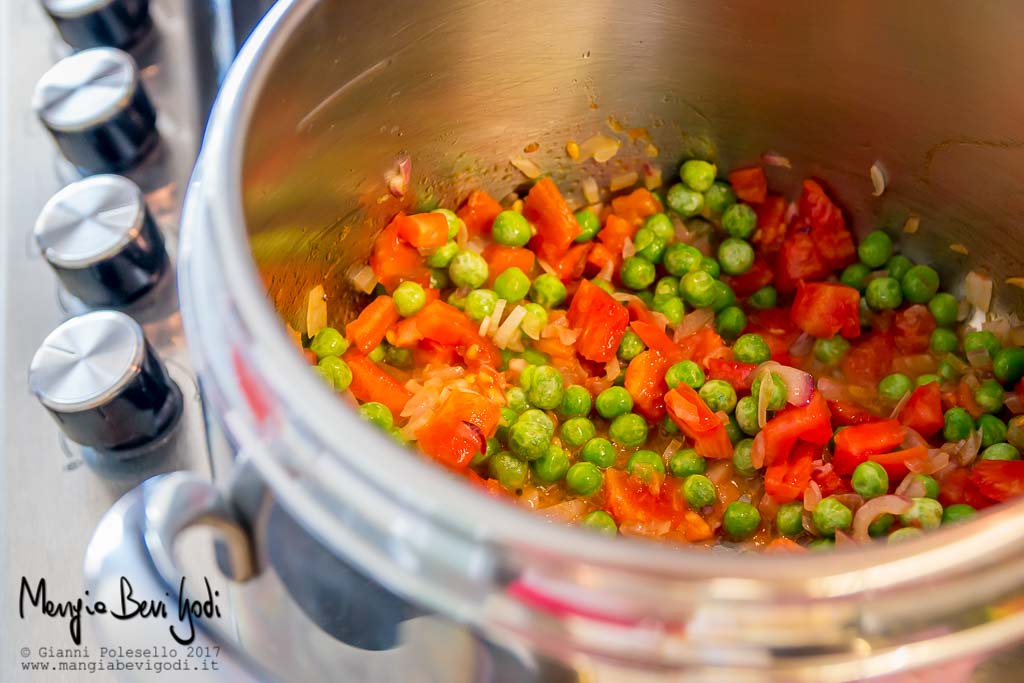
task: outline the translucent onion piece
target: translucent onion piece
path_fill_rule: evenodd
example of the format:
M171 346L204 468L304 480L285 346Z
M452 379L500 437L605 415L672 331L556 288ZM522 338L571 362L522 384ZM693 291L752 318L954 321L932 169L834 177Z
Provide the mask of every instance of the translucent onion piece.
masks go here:
M993 290L993 284L992 279L988 276L971 270L965 277L965 298L969 303L985 313L989 312Z
M621 145L619 140L603 134L597 134L580 144L580 158L584 160L592 158L599 163L605 163L616 155Z
M496 332L494 336L495 344L500 348L507 348L519 326L525 317L527 313L526 309L522 306L516 306L509 315Z
M319 331L327 326L327 307L325 291L323 285L317 285L309 291L307 296L306 319L306 330L307 336L312 337Z
M606 379L612 382L621 374L621 365L617 357L614 357L606 363L605 367Z
M585 499L578 498L565 501L554 505L539 509L538 512L546 518L552 521L566 523L573 523L586 514L589 506Z
M767 422L767 407L770 400L773 381L767 381L771 376L762 379L759 389L757 400L757 414L759 427L763 428Z
M630 187L636 183L639 178L639 174L635 171L631 171L626 173L616 175L611 178L609 184L609 189L612 193Z
M522 158L515 158L510 159L510 163L516 168L525 176L530 179L536 179L542 174L541 170L535 163L530 160Z
M686 315L677 327L674 332L673 340L677 342L690 336L713 322L715 317L714 311L706 308L700 308Z
M855 512L865 503L863 497L856 493L838 493L831 496L833 498Z
M396 171L389 172L386 177L389 192L395 197L400 199L403 198L408 191L411 181L411 158L405 157L399 160Z
M914 473L930 475L943 469L950 463L951 457L949 453L941 449L928 449L928 459L924 462L913 460L907 462L907 469Z
M761 158L764 163L769 166L791 169L792 165L788 158L780 154L773 152L766 152L762 154Z
M809 402L814 389L814 379L812 375L799 369L782 365L774 361L765 361L755 371L755 376L760 376L765 372L773 372L780 376L787 389L787 401L790 405L803 406ZM766 383L762 380L762 389Z
M491 318L487 335L493 337L497 332L501 323L501 319L507 306L508 301L504 299L499 299L496 303L493 311L489 318Z
M582 180L581 186L584 197L588 204L594 204L598 202L600 197L597 181L592 177L588 176Z
M1001 344L1005 345L1009 337L1010 331L1010 323L1008 319L1004 318L999 318L995 320L988 321L982 324L982 329L990 332L998 338Z
M627 237L626 238L623 245L622 251L622 255L624 259L630 258L636 255L636 249L634 244L631 238Z
M973 430L969 437L957 443L954 453L959 463L964 466L968 466L974 462L980 450L982 435L981 430Z
M804 356L811 352L815 339L815 338L806 333L801 333L791 345L788 350L791 355L796 356Z
M366 294L371 293L377 284L377 279L372 269L368 264L354 269L349 278L355 288L359 291Z
M894 419L898 417L900 413L909 401L913 393L913 390L907 390L895 405L889 417L890 419Z
M806 511L811 512L815 509L822 498L822 494L819 486L817 482L812 480L805 491L803 501L803 506Z
M881 196L885 190L887 183L887 178L884 169L879 163L875 162L869 169L869 173L873 188L873 195L877 197Z
M667 446L663 452L662 456L667 462L682 445L680 441L673 439Z
M845 385L830 378L823 377L818 380L818 390L827 401L841 401L851 399L847 391Z
M924 483L917 477L912 474L908 474L901 482L894 492L898 496L905 496L909 498L925 497L926 491Z
M836 549L850 548L859 544L849 535L845 532L837 528L834 535Z
M860 507L854 516L852 531L854 539L860 541L870 541L868 530L871 524L882 515L887 514L900 515L910 509L912 502L909 498L896 495L884 495L869 500Z
M762 467L764 464L766 455L765 450L765 446L763 432L759 432L754 438L751 450L751 462L753 467L758 468Z

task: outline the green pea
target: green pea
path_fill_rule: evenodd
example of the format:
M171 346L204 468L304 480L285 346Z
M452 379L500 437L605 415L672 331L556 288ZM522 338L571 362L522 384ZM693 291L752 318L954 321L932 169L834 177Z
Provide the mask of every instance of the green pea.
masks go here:
M813 512L813 519L815 527L823 536L830 537L834 536L837 530L848 530L852 524L853 514L849 508L833 496L829 496L820 501Z
M667 214L663 213L657 213L648 217L645 221L643 227L652 231L659 237L667 243L672 241L675 236L675 229L671 220Z
M504 299L511 303L517 303L523 300L529 292L531 284L529 279L522 270L517 267L509 267L494 279L494 290L500 299Z
M898 308L902 304L903 294L899 282L892 277L880 277L869 281L866 288L865 300L872 310L890 310Z
M460 218L452 211L448 209L441 208L430 211L430 213L439 214L445 216L448 226L448 238L453 240L464 226L464 221Z
M314 365L310 367L314 372L317 375L326 382L327 385L333 390L335 387L333 379L330 373L326 370L318 365Z
M527 397L534 406L546 410L553 410L560 407L564 392L564 381L560 372L553 366L538 366L531 381L531 385L527 391Z
M530 297L532 301L543 306L548 309L557 307L565 301L567 296L567 291L565 285L555 275L548 273L544 273L536 278L530 290Z
M694 191L686 187L682 183L678 183L671 186L668 191L666 197L666 203L670 209L685 217L695 216L701 212L704 202L703 194Z
M763 310L774 308L777 304L778 298L777 290L772 286L766 286L757 290L750 296L748 300L751 306L758 309Z
M412 352L410 349L391 346L390 344L381 344L384 348L384 363L397 368L409 368L413 365Z
M813 349L814 356L818 361L829 365L833 365L841 359L850 346L849 341L838 335L828 339L817 339L814 344Z
M529 471L527 463L517 458L507 451L502 451L491 457L488 461L488 468L491 477L497 480L502 487L512 492L522 488L526 482Z
M467 294L464 307L466 315L472 320L478 322L493 313L499 296L495 291L487 289L474 289Z
M569 419L562 423L560 430L561 437L564 443L571 447L575 448L583 445L596 436L596 429L592 421L585 417L575 417Z
M656 298L660 296L674 296L678 294L679 281L677 277L669 275L661 278L656 282L654 290L654 295Z
M963 346L964 353L969 355L975 352L985 351L990 358L994 358L1001 349L1001 344L998 339L991 331L984 330L970 332L965 336Z
M349 344L345 337L336 329L332 327L324 327L316 333L310 343L310 350L312 350L319 360L331 356L340 356L348 350Z
M506 210L499 213L495 218L492 225L492 237L498 244L515 247L522 247L528 243L532 235L530 224L524 216L512 210Z
M721 181L715 181L704 193L704 204L711 213L715 215L721 215L731 206L736 203L737 199L734 192L729 184Z
M814 552L827 552L832 551L835 547L834 539L828 538L817 538L808 542L806 546L807 549Z
M937 293L940 282L938 273L932 267L917 265L910 268L903 277L901 282L904 298L911 303L926 303Z
M447 271L441 268L434 267L430 269L429 282L429 287L435 289L439 290L448 288L450 285L450 280Z
M646 346L637 334L627 327L620 343L617 353L621 359L628 362L645 350Z
M1005 422L996 416L988 414L984 414L979 417L977 421L977 428L982 433L981 447L985 448L1005 441L1007 433L1007 426Z
M336 391L342 392L348 389L352 381L352 373L347 363L343 360L335 356L326 356L318 362L318 367L325 372L330 379Z
M635 256L627 259L623 262L620 273L620 277L624 285L630 289L639 290L647 289L655 280L656 271L654 265L649 261L639 256Z
M760 430L757 407L757 399L752 396L745 396L738 401L735 409L734 416L740 428L746 435L755 436Z
M937 325L944 327L948 327L956 324L959 308L959 304L955 297L947 293L937 293L928 301L928 307L934 318Z
M588 209L583 209L575 212L575 218L581 229L580 235L576 237L574 241L578 243L587 242L593 240L601 229L600 221L595 213Z
M609 427L609 435L614 442L627 446L640 446L646 441L648 433L647 423L641 416L634 413L628 413L614 418Z
M986 380L975 390L974 397L975 401L984 413L996 413L1003 408L1004 400L1004 392L1002 387L997 380Z
M781 376L774 372L770 372L770 379L772 383L767 403L767 410L780 410L785 407L787 399L788 391L787 387ZM762 382L766 373L762 372L754 379L751 388L751 395L755 400L759 400Z
M803 506L801 502L797 501L792 501L779 506L776 513L775 525L778 532L783 536L791 538L796 537L804 532L803 523Z
M608 440L602 437L595 437L586 443L583 448L580 455L584 461L592 463L601 468L607 468L614 465L617 457L617 455L614 445Z
M884 536L888 533L890 528L894 524L896 519L894 515L887 513L879 516L868 526L868 534L873 538Z
M944 415L943 438L949 442L956 442L968 438L973 430L974 423L969 413L961 407L953 407L946 411Z
M717 169L715 165L709 162L695 159L691 159L683 163L680 169L680 178L689 188L697 192L705 192L711 187L714 182Z
M665 316L669 323L674 326L679 324L683 319L685 312L685 307L682 299L678 296L664 295L655 295L652 310Z
M543 456L554 434L554 426L550 419L541 410L531 409L524 412L509 429L508 437L510 450L517 457L523 460L535 460Z
M713 412L723 411L728 414L734 410L737 402L737 397L735 389L726 381L716 379L707 381L699 390L699 395Z
M931 350L937 353L946 353L953 352L957 349L959 342L956 333L951 330L939 327L933 330L930 341L930 346Z
M420 311L424 306L426 302L426 295L424 289L419 283L411 281L404 281L393 291L393 300L396 308L402 317L409 317Z
M703 385L705 381L705 374L698 364L689 360L685 360L671 366L666 373L666 382L669 387L673 389L681 383L684 383L694 389L700 389Z
M727 437L734 446L747 437L747 435L738 424L735 415L730 415L727 422L724 425Z
M709 257L703 257L700 264L700 269L717 279L721 276L722 269L719 263L715 258Z
M656 264L661 263L663 256L668 244L667 240L661 237L651 229L645 227L638 230L634 237L634 245L637 255L652 263Z
M938 365L937 372L940 377L945 380L950 381L958 379L960 375L954 365L947 360L943 360Z
M586 462L580 462L571 466L565 475L566 483L570 491L585 496L591 495L597 492L601 487L603 483L603 475L600 469L592 463Z
M720 280L715 280L713 284L714 290L714 296L710 306L716 313L735 305L736 301L736 297L734 292L730 286Z
M752 454L753 439L748 438L741 441L735 445L732 459L734 468L737 473L747 477L751 477L757 475L757 469L753 466L751 458Z
M931 383L941 383L941 377L935 374L925 374L917 377L914 383L918 386L924 386Z
M431 268L438 269L447 269L459 251L459 247L457 243L453 241L449 241L444 245L435 249L427 258L427 263ZM447 273L444 274L445 280L449 279Z
M662 420L661 425L661 429L664 434L672 436L680 434L680 431L678 427L672 420L670 416L666 415Z
M503 443L507 443L508 439L508 430L518 417L518 413L508 406L501 408L499 424L496 433L496 437Z
M878 387L878 392L881 397L890 401L898 401L908 392L912 390L913 385L909 377L901 373L893 373L880 380Z
M662 259L662 264L667 272L674 276L680 277L688 273L699 270L703 254L694 246L679 242L668 245Z
M942 524L953 524L967 520L974 516L977 512L975 508L967 504L955 504L944 508L942 518Z
M754 260L754 251L750 243L742 239L731 237L724 240L720 245L718 251L718 260L723 272L730 275L739 275L744 273L752 267Z
M638 450L628 459L626 469L629 474L636 474L642 478L647 479L651 473L665 474L666 469L662 457L656 452L649 450Z
M1024 348L1005 348L998 350L993 358L993 372L996 378L1004 384L1013 384L1020 380L1024 375Z
M913 540L921 536L923 533L920 528L910 527L904 527L892 532L887 539L887 544L897 544Z
M858 255L862 263L870 268L878 268L887 262L892 255L893 245L891 238L883 231L877 230L868 234L861 242L858 246Z
M543 455L530 464L534 475L541 483L550 484L557 482L564 478L570 467L569 459L565 451L556 444L550 444Z
M876 462L866 461L859 464L855 469L850 482L857 493L865 498L872 498L886 494L889 486L888 476L886 470Z
M693 509L697 510L714 504L717 500L717 492L714 483L708 478L701 474L693 474L686 477L681 487L683 495L688 505Z
M600 392L597 397L595 403L596 410L600 416L609 419L629 413L633 407L633 400L629 393L624 388L613 386Z
M487 439L486 444L486 448L484 452L477 452L472 459L470 463L470 467L478 467L487 463L491 457L501 451L501 444L499 439L492 437Z
M463 250L458 252L452 260L449 267L449 275L453 283L458 287L474 289L482 286L487 280L489 273L488 264L481 255L471 251Z
M582 386L578 385L573 385L565 388L560 412L563 417L585 416L589 415L592 404L592 399L588 390Z
M905 274L913 267L913 263L905 256L896 254L891 257L885 264L885 270L888 272L889 276L901 281Z
M519 386L524 390L528 390L532 384L532 381L538 366L534 364L529 364L524 368L520 374L518 381Z
M681 280L680 287L681 293L688 304L694 307L708 307L713 303L715 294L714 283L716 279L706 272L700 270L684 274Z
M841 284L855 288L863 293L867 285L867 279L871 272L870 268L862 263L856 263L848 266L842 271L840 278Z
M673 476L681 478L696 474L703 474L706 470L707 465L705 458L698 454L695 449L689 448L677 451L669 460L668 469Z
M612 516L603 510L596 510L587 514L581 521L581 526L605 535L614 536L618 535L618 529Z
M454 291L447 297L447 303L460 310L464 310L465 308L467 297L459 295L458 291Z
M996 443L984 449L980 455L980 460L1003 461L1013 461L1020 460L1020 452L1016 447L1008 443Z
M548 314L546 309L538 304L534 303L528 303L523 305L526 313L520 325L521 329L529 336L535 339L539 338L542 331L548 323Z
M771 354L770 349L767 343L761 335L753 333L743 335L737 339L733 347L733 353L736 360L743 363L758 364L765 362L770 359Z
M911 508L899 516L900 523L905 527L914 527L924 529L934 529L940 526L942 519L942 505L935 499L923 497L912 498Z
M649 289L634 292L634 295L638 298L650 309L653 305L653 295Z
M591 283L598 287L610 295L615 295L615 289L613 285L605 279L599 278L595 278L591 280Z
M746 316L740 307L734 306L730 306L718 313L716 317L716 330L724 339L734 339L745 329L747 322Z
M722 225L724 229L731 237L738 238L745 240L749 239L756 229L757 217L753 209L748 205L741 203L735 203L726 210L722 217Z
M732 503L726 508L722 521L722 527L726 534L734 539L739 540L749 537L758 529L761 521L759 510L748 502L737 501Z

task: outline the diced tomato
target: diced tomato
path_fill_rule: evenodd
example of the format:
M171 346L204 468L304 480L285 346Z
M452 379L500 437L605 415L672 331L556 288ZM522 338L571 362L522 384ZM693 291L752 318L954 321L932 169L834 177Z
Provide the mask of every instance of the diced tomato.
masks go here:
M962 468L956 468L944 474L940 473L935 476L940 480L939 501L944 507L955 504L967 504L979 510L991 506L996 502L981 492L977 484L972 477L972 473Z
M724 281L732 288L737 297L745 297L749 296L758 290L772 283L774 275L767 262L759 253L755 259L750 269L741 275L724 277Z
M811 281L824 279L832 271L817 250L808 226L800 226L788 231L776 259L775 283L778 290L783 293L793 291L799 281Z
M971 479L982 494L998 502L1004 502L1024 495L1024 461L1004 461L982 460L974 464L971 475Z
M532 187L524 202L523 212L525 217L535 225L537 231L530 243L531 248L536 252L549 264L555 263L567 252L582 229L558 188L550 178L543 178Z
M890 335L879 333L872 333L862 337L849 348L841 360L840 365L845 377L850 383L874 387L880 379L890 373L893 360L893 347Z
M824 445L832 437L831 416L826 402L819 391L814 391L808 404L800 407L792 406L781 411L772 419L768 421L756 437L764 451L764 463L769 466L787 460L798 439L816 445Z
M681 350L683 359L691 360L698 363L707 371L709 360L725 349L725 344L721 337L712 328L704 327L679 342L678 346Z
M570 326L581 331L576 345L578 354L587 359L603 363L613 359L629 322L629 312L609 294L589 281L583 280L573 297L568 313L568 319Z
M878 418L867 409L851 401L837 400L837 401L827 401L832 417L832 421L835 426L847 426L859 424L872 421Z
M658 198L645 188L638 188L628 195L617 197L612 200L612 212L634 225L639 226L645 218L661 211L662 207Z
M497 479L484 479L471 469L467 468L460 471L469 480L471 484L478 487L491 496L497 498L508 498L510 493L503 488Z
M398 216L396 216L375 240L369 263L377 279L390 292L403 281L411 280L426 286L429 282L429 270L421 253L398 235Z
M788 310L780 308L775 308L751 312L748 318L748 332L760 334L769 346L772 359L786 365L792 365L786 358L790 347L800 335L800 331L792 322Z
M944 414L942 408L941 393L938 382L932 382L925 385L916 387L898 417L899 421L906 426L916 431L924 437L928 439L944 427Z
M649 483L616 468L608 468L604 474L604 494L606 510L613 516L618 524L633 522L647 523L652 522L669 522L673 527L684 521L687 506L679 491L681 482L669 476L657 487L657 493L653 492Z
M398 415L412 395L403 385L368 358L351 348L343 357L352 372L352 381L349 388L353 395L361 402L379 402L387 406L393 415Z
M531 345L534 350L544 353L554 358L570 359L576 355L573 347L563 343L556 337L551 337L532 341Z
M758 166L749 168L734 170L728 174L728 179L737 197L743 201L752 204L760 204L765 200L767 192L767 180L763 168Z
M766 254L773 254L781 248L786 232L785 216L787 207L786 199L780 195L768 195L763 202L755 208L757 216L757 229L753 237L753 242L758 246L760 251Z
M794 553L799 554L808 552L807 548L788 538L781 536L774 539L764 547L764 552L774 554L781 554Z
M412 349L414 366L423 367L430 365L445 366L454 364L457 359L457 355L455 347L441 344L428 339L421 339Z
M485 248L482 255L487 262L489 271L488 280L488 286L492 287L496 277L508 269L514 267L518 268L528 276L532 276L536 258L534 253L530 250L525 248L504 246L494 243Z
M901 444L906 434L904 426L894 419L887 419L848 427L835 434L835 444L832 464L837 473L847 475L852 473L854 469L870 455L889 452Z
M425 306L419 313L407 320L415 320L416 329L422 337L441 344L455 347L460 356L471 366L484 365L499 367L502 362L500 353L491 341L479 334L477 325L470 320L463 312L440 300L436 300Z
M621 259L621 254L614 254L605 244L599 243L592 243L592 247L587 257L587 265L590 266L589 272L597 273L605 270L608 263L613 263L613 270L617 268L618 264Z
M694 447L700 455L709 458L723 459L732 457L733 448L724 426L719 418L706 404L696 391L684 383L682 383L665 394L665 403L669 416L684 434L694 441Z
M798 202L798 214L808 222L815 247L830 271L844 267L854 261L856 252L852 236L846 227L845 220L840 209L827 195L819 183L810 179L803 181L803 190Z
M840 477L832 468L822 468L812 473L812 478L818 485L821 491L822 496L826 497L834 494L850 492L852 488L847 478Z
M603 244L616 259L620 257L627 238L632 238L638 229L627 220L615 214L609 214L603 227L597 234L597 240Z
M399 237L413 246L419 248L436 248L448 243L448 220L443 214L429 212L411 215L400 213L396 216L395 220Z
M895 344L898 351L902 354L914 354L926 352L929 348L931 336L936 327L934 317L926 306L920 304L916 304L896 313L892 327Z
M833 283L804 283L800 282L790 313L791 318L796 326L806 333L818 338L830 339L841 332L843 337L852 338L860 335L859 292L855 288Z
M486 451L486 440L495 433L500 417L500 406L475 392L457 390L451 392L427 423L416 434L418 445L429 455L452 468L462 468L468 465L475 455Z
M642 301L638 299L631 299L626 306L630 314L631 321L639 321L650 325L656 328L664 334L664 330L663 326ZM654 348L649 343L648 346Z
M594 245L590 242L573 246L559 259L555 262L550 264L554 269L560 280L567 282L580 278L583 274L586 266L588 254Z
M685 359L685 355L683 351L664 331L658 324L645 320L637 319L629 325L649 349L656 350L672 364Z
M717 379L726 381L740 393L749 391L753 380L753 374L757 365L714 357L707 360L708 374L708 379Z
M813 468L813 461L820 458L823 450L822 446L798 440L786 460L780 460L766 469L764 479L765 492L770 495L778 503L790 502L802 496L810 481Z
M633 399L636 411L650 421L659 420L665 415L664 395L668 388L665 382L665 375L671 363L667 358L655 350L648 350L639 354L629 362L625 374L624 387Z
M486 192L478 190L471 193L461 208L456 212L458 217L462 219L466 225L467 233L470 238L477 236L490 234L494 219L502 210L501 205Z
M869 454L866 459L879 464L886 470L890 478L894 480L901 479L909 472L908 464L915 462L919 465L924 465L928 459L928 450L926 446L920 445L903 450L885 453Z
M361 311L358 317L346 325L345 332L347 340L358 350L365 355L378 346L385 336L387 330L397 323L400 317L393 300L390 296L382 295L377 297Z

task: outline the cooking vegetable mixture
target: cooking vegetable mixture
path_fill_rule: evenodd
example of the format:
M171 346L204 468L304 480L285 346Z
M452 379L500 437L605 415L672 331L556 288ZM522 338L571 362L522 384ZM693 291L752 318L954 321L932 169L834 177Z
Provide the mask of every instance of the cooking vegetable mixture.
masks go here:
M842 212L818 182L806 179L795 204L769 191L762 167L734 170L722 181L714 164L694 158L681 164L680 180L660 196L641 188L574 213L551 178L537 180L523 200L512 196L505 207L483 191L472 192L459 209L397 215L377 238L370 260L376 295L343 331L326 326L308 340L307 356L328 383L357 400L363 417L492 493L562 521L612 535L619 533L708 545L723 542L797 552L884 537L891 543L970 518L978 510L1024 493L1024 354L1005 320L970 328L971 303L987 312L992 281L974 272L967 276L968 304L941 290L938 272L896 253L891 235L878 229L856 244Z

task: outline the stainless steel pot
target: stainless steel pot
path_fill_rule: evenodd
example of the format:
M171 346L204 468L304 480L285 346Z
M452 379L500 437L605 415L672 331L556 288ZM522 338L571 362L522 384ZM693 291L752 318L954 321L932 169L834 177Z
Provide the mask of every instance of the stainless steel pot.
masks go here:
M347 268L365 258L374 235L394 212L432 198L449 205L476 186L503 197L525 179L507 163L530 143L540 144L530 158L572 192L585 174L603 181L642 158L642 147L625 147L608 165L576 164L565 157L565 143L609 130L608 118L649 130L667 177L684 155L714 157L722 169L755 161L769 149L789 158L793 169L770 168L771 185L790 191L811 174L829 182L861 233L880 225L897 230L910 214L920 216L921 231L901 241L903 252L937 267L949 283L971 267L989 271L1000 284L1024 259L1017 221L1024 212L1024 196L1014 187L1024 175L1023 48L1017 38L1018 6L945 2L872 4L641 2L417 2L363 3L281 0L252 35L219 95L188 201L181 282L186 325L211 423L222 426L227 447L254 468L279 503L326 547L411 601L473 627L484 637L550 658L600 680L764 680L849 681L983 654L1024 637L1024 539L1018 531L1024 509L1011 505L906 545L796 558L699 552L622 539L609 540L558 526L490 499L390 442L328 393L290 343L282 319L302 329L306 294L323 284L331 323L342 324L361 301L348 286ZM388 196L384 177L401 154L412 158L414 193L403 203ZM1022 303L1018 289L997 286L995 309L1012 315ZM877 161L889 177L883 196L874 198L868 170ZM967 246L967 257L947 249L951 242Z

